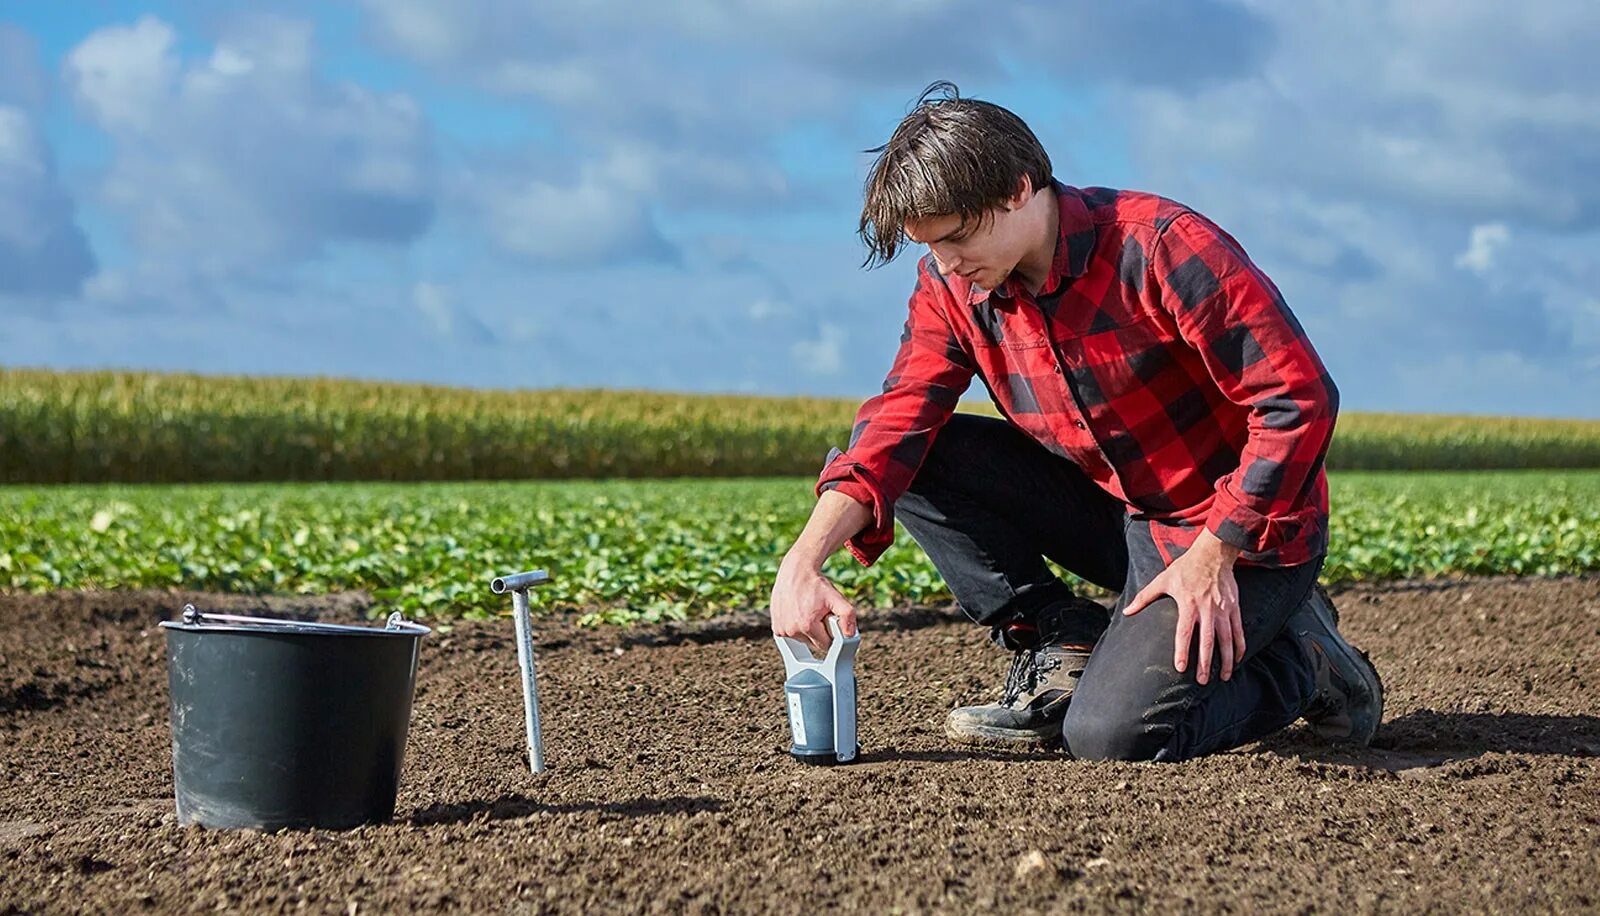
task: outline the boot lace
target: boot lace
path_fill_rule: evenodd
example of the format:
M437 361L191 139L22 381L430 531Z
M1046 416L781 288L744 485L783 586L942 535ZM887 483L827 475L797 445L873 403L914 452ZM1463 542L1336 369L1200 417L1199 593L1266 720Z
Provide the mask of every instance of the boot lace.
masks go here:
M1005 680L1000 703L1007 706L1014 705L1023 695L1032 695L1038 687L1062 662L1058 655L1047 648L1025 649L1016 651Z

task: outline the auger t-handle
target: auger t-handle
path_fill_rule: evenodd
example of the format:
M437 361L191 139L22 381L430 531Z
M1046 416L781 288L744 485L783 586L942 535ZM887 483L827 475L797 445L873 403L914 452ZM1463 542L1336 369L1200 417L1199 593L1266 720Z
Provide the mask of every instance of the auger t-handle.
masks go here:
M854 760L857 751L856 690L854 662L860 642L860 634L844 637L838 616L829 615L826 623L834 638L825 657L819 660L812 653L809 645L803 641L774 634L774 638L784 662L786 679L805 669L815 670L827 680L831 688L833 704L834 748L836 758L840 763Z

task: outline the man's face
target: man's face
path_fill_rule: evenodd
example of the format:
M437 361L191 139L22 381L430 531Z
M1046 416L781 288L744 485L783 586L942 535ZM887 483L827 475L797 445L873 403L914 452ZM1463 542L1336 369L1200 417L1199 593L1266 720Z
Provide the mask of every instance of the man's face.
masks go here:
M903 226L911 242L928 245L942 275L962 275L975 285L991 291L1001 284L1028 252L1030 241L1023 229L1019 208L1022 197L1014 207L1012 200L989 211L983 220L969 219L964 226L959 216L951 215L908 220Z

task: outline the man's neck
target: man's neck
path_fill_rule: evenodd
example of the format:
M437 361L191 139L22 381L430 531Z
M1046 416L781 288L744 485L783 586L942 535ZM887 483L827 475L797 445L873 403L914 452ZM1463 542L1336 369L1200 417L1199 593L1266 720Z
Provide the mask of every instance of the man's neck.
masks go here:
M1035 194L1029 205L1028 210L1037 209L1039 221L1035 231L1036 243L1018 264L1014 271L1030 294L1037 294L1047 279L1054 260L1059 233L1059 203L1053 188L1048 186Z

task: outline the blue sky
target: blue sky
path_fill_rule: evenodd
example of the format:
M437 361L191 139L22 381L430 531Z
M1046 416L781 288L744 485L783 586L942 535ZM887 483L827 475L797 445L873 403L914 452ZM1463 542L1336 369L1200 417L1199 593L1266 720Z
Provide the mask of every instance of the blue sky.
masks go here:
M0 364L356 376L500 387L590 386L863 397L876 393L898 340L915 260L865 272L855 228L868 149L882 142L923 86L940 77L1021 114L1044 141L1064 182L1157 191L1223 223L1280 286L1335 375L1349 409L1600 417L1600 69L1600 13L1586 3L1403 2L1072 2L689 0L660 4L389 0L336 3L7 2L0 12Z

